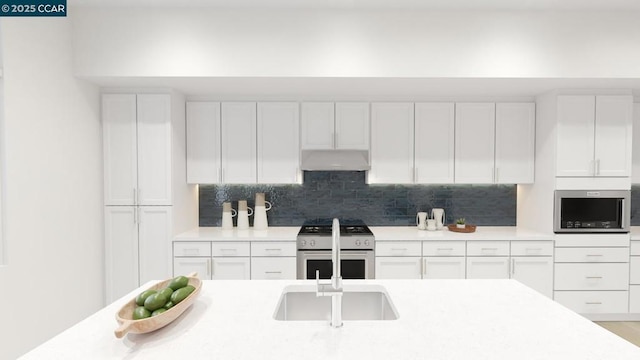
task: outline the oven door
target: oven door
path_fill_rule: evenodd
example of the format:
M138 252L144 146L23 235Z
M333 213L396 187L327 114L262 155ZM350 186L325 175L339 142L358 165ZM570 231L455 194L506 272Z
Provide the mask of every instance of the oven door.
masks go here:
M630 231L630 191L626 190L587 191L581 190L556 190L555 195L554 224L554 233L586 233L609 232L626 233Z
M297 257L297 279L315 279L317 270L320 274L320 279L330 279L333 274L332 251L328 250L314 250L310 251L300 250ZM375 259L373 251L340 250L341 266L341 275L343 279L374 279L374 267Z

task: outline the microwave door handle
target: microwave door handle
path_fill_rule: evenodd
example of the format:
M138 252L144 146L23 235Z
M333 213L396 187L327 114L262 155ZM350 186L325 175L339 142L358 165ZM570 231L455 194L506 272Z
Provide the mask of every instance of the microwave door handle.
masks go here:
M622 198L621 201L621 218L620 222L621 226L621 229L625 229L625 216L626 212L625 208L626 202L624 198Z

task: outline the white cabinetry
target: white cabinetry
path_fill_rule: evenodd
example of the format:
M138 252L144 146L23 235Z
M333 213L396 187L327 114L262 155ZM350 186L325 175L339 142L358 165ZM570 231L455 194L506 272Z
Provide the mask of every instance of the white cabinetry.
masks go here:
M212 255L211 278L214 280L218 279L225 280L246 280L250 279L250 242L214 242L212 245Z
M640 241L632 241L630 253L631 253L630 260L630 281L629 306L629 313L640 313Z
M425 279L464 279L466 275L465 246L465 241L424 241L422 252L423 258L422 271L423 269L422 277Z
M404 184L413 183L414 163L414 103L372 103L371 124L371 169L368 173L368 183L389 183Z
M467 278L472 279L509 279L509 241L471 241L467 243Z
M422 268L421 245L420 241L398 241L388 242L376 241L375 277L378 279L422 279Z
M172 205L171 187L171 145L170 96L165 94L105 94L102 98L103 144L104 148L105 183L105 205Z
M257 164L256 141L257 137L256 102L226 102L221 104L221 162L222 168L221 177L223 183L257 183Z
M615 234L573 235L566 235L556 235L556 246L554 278L554 299L575 311L581 313L627 313L629 308L629 234Z
M553 245L551 241L511 241L511 278L516 280L550 298L553 297Z
M629 177L631 172L632 136L632 97L624 95L609 96L561 95L558 99L558 106L556 177Z
M633 150L632 159L633 163L632 168L632 183L636 184L640 184L640 103L633 103L633 114Z
M257 128L257 183L279 184L301 183L299 164L299 108L297 103L286 102L286 103L275 102L273 103L258 103Z
M496 103L495 133L495 160L494 183L507 184L522 184L534 182L535 134L535 103Z
M186 109L187 163L187 183L192 184L216 184L220 182L221 170L221 158L220 151L221 147L220 120L220 103L216 102L186 102Z
M103 142L105 185L105 255L106 298L108 303L150 280L168 278L170 274L170 241L172 233L172 143L171 98L169 94L104 94L102 99Z
M369 127L370 120L369 111L369 103L359 102L334 103L330 102L309 102L301 104L301 148L306 150L313 149L351 149L368 150L370 134Z
M455 126L455 183L480 184L493 183L494 175L495 109L495 103L456 103Z
M174 243L173 250L173 276L185 275L196 272L201 279L210 280L211 278L211 243L207 242L181 242L179 243Z
M415 183L437 184L454 183L454 168L455 114L454 103L415 103Z
M253 242L251 245L251 279L296 279L296 253L297 251L295 242Z

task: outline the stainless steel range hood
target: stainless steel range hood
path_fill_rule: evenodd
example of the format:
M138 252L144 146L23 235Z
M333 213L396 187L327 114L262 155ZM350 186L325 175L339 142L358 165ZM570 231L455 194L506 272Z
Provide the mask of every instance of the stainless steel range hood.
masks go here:
M363 171L370 170L369 157L368 151L364 150L302 150L301 159L301 169L308 171Z

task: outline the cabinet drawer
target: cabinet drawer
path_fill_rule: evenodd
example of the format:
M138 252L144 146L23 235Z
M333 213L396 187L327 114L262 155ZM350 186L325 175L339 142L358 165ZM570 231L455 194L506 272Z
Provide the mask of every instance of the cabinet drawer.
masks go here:
M555 263L609 263L614 262L625 263L629 262L629 249L623 247L619 248L555 248Z
M556 234L554 237L556 247L628 247L630 242L630 235L628 234Z
M550 241L512 241L510 245L511 255L514 256L553 256L553 243Z
M574 263L576 264L566 264L555 264L555 290L628 290L629 282L629 265L620 263L586 264Z
M291 256L295 257L297 249L296 242L251 242L251 257L263 257L268 256L272 257L283 256Z
M424 241L422 248L422 256L465 256L465 241Z
M632 256L630 262L630 283L640 285L640 256Z
M509 241L468 241L467 244L467 256L509 256Z
M628 309L628 300L629 293L626 291L554 291L554 300L559 303L578 313L584 314L605 313L627 313Z
M174 250L174 257L211 257L211 242L174 242L173 246Z
M265 280L266 279L296 279L296 257L260 257L251 259L251 279Z
M629 304L629 312L639 314L640 312L640 285L632 285L631 287L630 285Z
M378 256L421 256L422 249L421 251L422 244L418 241L396 241L392 242L376 242L375 255Z
M247 257L250 256L250 242L212 242L212 256L217 257L239 257L243 256Z
M640 241L633 241L631 242L630 253L631 255L635 255L640 256Z

